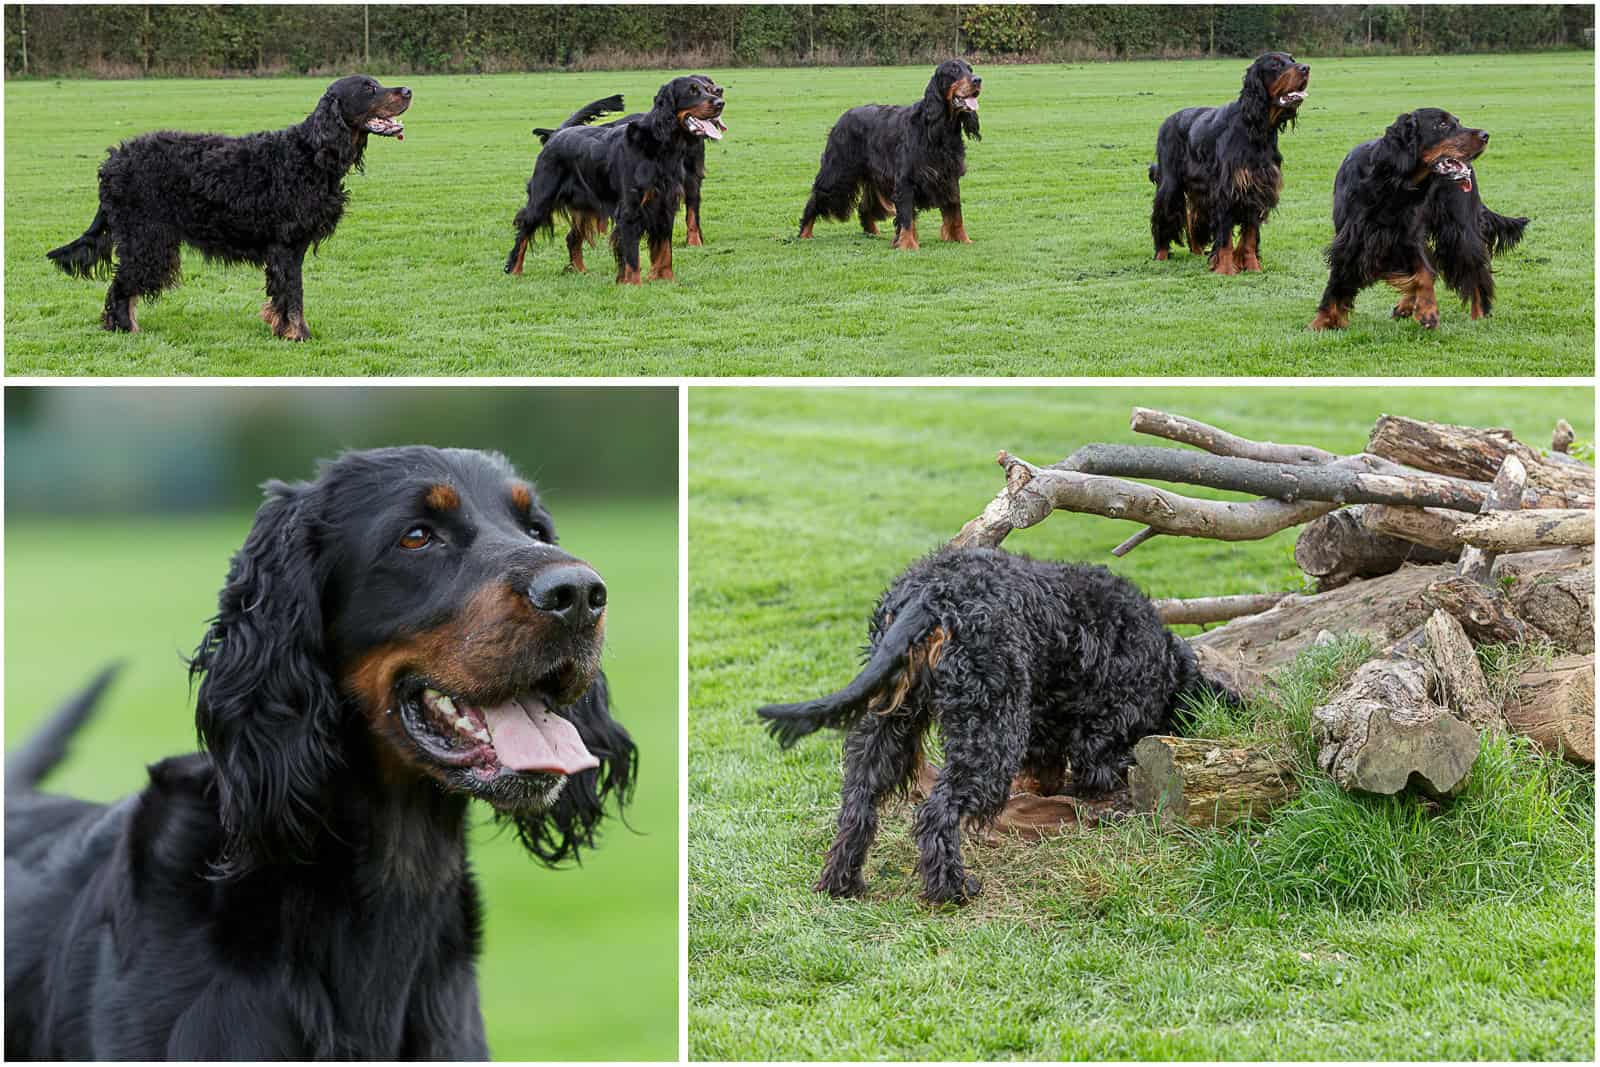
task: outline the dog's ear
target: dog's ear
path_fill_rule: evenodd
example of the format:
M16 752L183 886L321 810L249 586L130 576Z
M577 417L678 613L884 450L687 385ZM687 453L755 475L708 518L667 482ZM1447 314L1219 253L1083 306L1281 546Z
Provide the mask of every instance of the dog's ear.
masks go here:
M952 82L947 72L946 64L941 63L936 69L925 90L923 101L923 107L926 115L930 118L936 117L943 119L947 113L948 105L945 96Z
M1271 99L1264 66L1259 59L1247 68L1242 83L1239 99L1244 120L1250 130L1260 130L1265 128L1270 114Z
M324 579L310 514L317 489L272 482L245 543L233 557L217 613L190 662L190 679L201 678L196 702L196 731L214 763L226 846L216 866L219 877L235 876L266 862L304 859L322 821L324 790L337 770L341 701L325 661L321 595Z
M1395 121L1386 131L1383 140L1398 158L1414 159L1418 153L1419 139L1417 118L1414 113L1404 113L1396 117Z
M361 169L367 135L365 131L354 132L348 123L337 95L331 89L323 95L316 108L303 125L307 137L314 149L316 163L319 167L343 174L353 167Z
M582 697L562 712L574 724L588 751L600 760L600 765L569 777L555 803L540 816L511 816L522 844L543 862L552 866L568 858L577 858L581 848L593 847L596 827L603 818L607 798L615 795L619 812L631 796L637 773L637 749L626 730L610 716L608 683L602 671Z
M641 123L630 124L627 131L630 137L637 142L649 139L653 139L663 145L669 143L674 133L678 121L674 108L675 96L671 81L659 89L654 99L652 109Z

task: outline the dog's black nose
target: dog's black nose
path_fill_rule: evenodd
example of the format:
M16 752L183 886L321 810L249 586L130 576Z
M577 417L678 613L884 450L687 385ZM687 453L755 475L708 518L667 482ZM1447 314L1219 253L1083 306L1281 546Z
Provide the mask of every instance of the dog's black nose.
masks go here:
M1305 74L1309 74L1310 69L1309 65L1303 64L1297 64L1295 69L1300 73Z
M1489 139L1490 135L1488 131L1480 130L1477 133L1481 140L1486 143Z
M982 83L982 78L978 76L974 75L972 78L972 83L976 89L976 87L981 87Z
M410 100L413 92L407 87L399 87L396 91L402 98Z
M592 626L603 614L607 600L606 586L600 576L589 567L580 563L571 563L546 568L533 579L528 588L529 599L537 610L553 615L569 626Z

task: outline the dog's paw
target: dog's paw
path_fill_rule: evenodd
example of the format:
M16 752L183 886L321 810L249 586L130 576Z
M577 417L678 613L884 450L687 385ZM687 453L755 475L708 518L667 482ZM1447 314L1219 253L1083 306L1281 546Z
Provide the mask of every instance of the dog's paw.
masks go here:
M923 895L924 899L931 904L953 904L958 906L967 904L981 892L981 882L974 876L965 873L959 880L936 886L926 886Z
M840 878L825 873L813 886L814 891L825 893L836 899L854 898L864 896L866 892L866 883L859 875L853 878Z

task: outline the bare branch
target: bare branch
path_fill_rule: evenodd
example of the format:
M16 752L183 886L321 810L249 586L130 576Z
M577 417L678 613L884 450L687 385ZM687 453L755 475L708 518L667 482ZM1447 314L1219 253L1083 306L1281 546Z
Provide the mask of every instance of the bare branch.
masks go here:
M1133 431L1195 446L1212 454L1296 465L1314 465L1332 462L1338 458L1334 454L1313 446L1252 441L1188 417L1135 406L1130 417L1130 427Z

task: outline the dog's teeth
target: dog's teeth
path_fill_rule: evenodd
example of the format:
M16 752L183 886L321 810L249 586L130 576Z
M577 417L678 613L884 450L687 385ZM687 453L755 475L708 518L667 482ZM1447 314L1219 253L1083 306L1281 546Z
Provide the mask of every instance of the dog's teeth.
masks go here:
M491 738L486 730L479 729L471 731L471 736L480 741L486 743L491 743Z
M456 714L456 709L450 697L441 694L436 699L435 704L439 711L448 716L452 716Z

